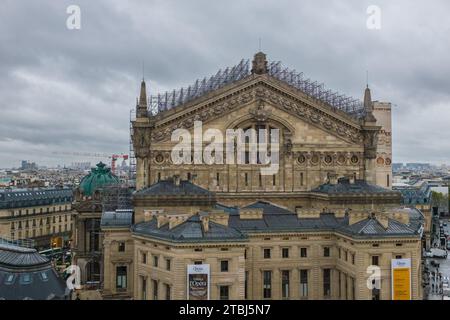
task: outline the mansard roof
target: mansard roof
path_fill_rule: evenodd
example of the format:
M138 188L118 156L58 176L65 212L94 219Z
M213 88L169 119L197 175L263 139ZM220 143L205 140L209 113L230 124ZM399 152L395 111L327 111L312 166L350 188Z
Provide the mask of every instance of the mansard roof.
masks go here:
M19 208L47 205L65 203L71 202L73 198L73 190L68 188L40 188L38 189L22 189L0 190L0 209Z
M393 219L388 218L388 227L384 228L375 218L369 217L349 226L349 217L347 216L340 218L336 217L334 213L321 213L319 217L315 218L299 218L296 213L265 202L258 202L247 207L259 208L263 209L262 219L252 219L246 220L240 219L239 215L234 215L230 214L229 226L233 227L245 233L284 232L309 232L334 231L349 235L357 238L362 237L370 237L374 236L381 237L406 236L413 236L418 235L422 221L413 220L409 224L405 224Z
M368 218L354 224L346 226L343 226L340 228L342 232L351 234L352 235L367 236L365 237L376 236L392 236L407 235L411 235L415 234L419 230L414 228L416 225L409 226L398 221L393 219L388 218L388 227L384 228L375 218Z
M0 300L38 300L67 299L69 295L69 291L63 280L59 277L55 270L52 268L50 260L41 255L34 249L22 247L3 241L0 244Z
M184 196L188 195L205 196L213 196L212 192L195 184L188 180L180 180L177 183L173 177L168 179L159 181L154 184L135 193L136 196Z
M17 246L13 244L1 242L0 245L0 267L9 268L21 268L41 266L43 265L50 264L50 260L39 254L35 249Z
M101 222L101 227L111 228L130 227L133 223L134 217L133 213L133 209L117 209L113 211L106 211L102 213Z
M156 217L147 222L139 223L133 226L132 231L136 234L177 242L203 242L226 241L243 241L247 237L237 229L229 227L210 221L208 231L204 230L199 214L195 214L182 223L169 230L169 222L159 228L158 229Z
M364 180L356 179L352 184L349 179L344 178L340 178L336 183L331 183L329 182L321 185L310 191L314 192L330 194L393 194L397 194L398 192L376 185L368 183Z
M239 214L239 208L217 204L214 208L223 210L229 215L228 226L222 225L209 220L209 229L206 233L202 225L200 215L196 214L171 229L167 223L159 227L156 216L149 221L136 224L131 227L132 232L138 235L175 242L203 242L226 241L243 241L252 234L265 233L310 232L336 232L356 238L370 238L375 237L379 238L394 237L417 237L420 233L423 223L423 215L410 212L410 222L406 224L388 217L388 224L386 228L374 217L369 217L350 225L348 216L338 217L333 213L320 213L319 217L306 218L298 217L297 213L267 202L259 201L242 209L262 209L262 218L242 219Z

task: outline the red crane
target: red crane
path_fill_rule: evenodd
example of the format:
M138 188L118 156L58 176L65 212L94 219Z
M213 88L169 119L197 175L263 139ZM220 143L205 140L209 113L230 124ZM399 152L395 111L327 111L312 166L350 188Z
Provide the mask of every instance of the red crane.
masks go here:
M117 159L121 158L125 160L127 160L129 156L127 154L123 154L117 155L119 154L113 154L111 157L111 170L113 174L116 174L116 163Z
M92 158L106 158L111 159L111 172L116 175L116 162L118 159L122 159L126 160L130 157L129 156L128 154L115 154L111 155L100 153L79 152L53 152L53 154L64 155L78 156Z

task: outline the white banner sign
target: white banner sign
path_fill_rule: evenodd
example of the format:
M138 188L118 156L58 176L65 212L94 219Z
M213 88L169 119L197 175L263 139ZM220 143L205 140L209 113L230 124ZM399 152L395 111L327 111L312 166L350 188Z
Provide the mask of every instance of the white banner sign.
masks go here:
M210 300L210 264L203 264L201 265L187 265L187 300Z

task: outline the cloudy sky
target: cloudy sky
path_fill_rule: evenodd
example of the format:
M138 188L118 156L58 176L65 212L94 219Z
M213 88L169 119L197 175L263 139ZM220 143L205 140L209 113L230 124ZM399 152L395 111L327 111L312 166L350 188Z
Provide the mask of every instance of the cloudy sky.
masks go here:
M220 68L234 65L243 58L250 58L258 49L258 39L262 38L262 48L270 60L277 60L343 93L362 98L368 69L373 100L393 102L393 145L395 162L426 161L436 163L450 162L450 52L450 4L447 0L419 1L380 0L328 1L282 1L242 0L220 1L201 0L155 1L101 1L3 0L0 5L0 167L18 166L21 159L25 159L48 165L69 163L83 160L94 161L99 159L74 156L69 153L116 153L129 152L129 110L134 107L142 73L142 63L145 62L145 76L150 94L188 85L197 78L214 74ZM81 30L70 30L66 27L67 7L74 4L81 8ZM368 5L377 5L381 10L381 30L371 30L366 27Z

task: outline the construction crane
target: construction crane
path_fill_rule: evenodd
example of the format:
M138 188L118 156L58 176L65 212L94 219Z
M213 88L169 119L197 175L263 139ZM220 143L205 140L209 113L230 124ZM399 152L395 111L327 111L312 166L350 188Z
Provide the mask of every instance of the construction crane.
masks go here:
M123 160L127 160L129 156L126 154L113 154L111 157L111 170L113 174L116 174L116 163L117 159L122 158Z
M107 154L99 153L79 152L53 152L53 154L58 155L62 155L79 156L93 158L111 159L111 169L112 173L116 175L116 162L118 159L122 159L126 160L130 157L129 156L128 154L111 154L113 155Z

